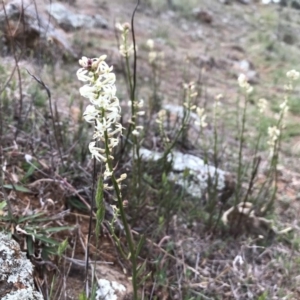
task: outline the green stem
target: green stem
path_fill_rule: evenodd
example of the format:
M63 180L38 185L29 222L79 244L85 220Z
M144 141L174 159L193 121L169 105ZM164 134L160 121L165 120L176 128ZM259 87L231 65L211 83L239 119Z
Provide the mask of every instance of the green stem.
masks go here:
M218 122L218 109L217 104L215 101L214 116L214 154L215 180L213 184L211 177L209 172L208 175L209 185L213 185L209 187L208 192L210 198L208 202L209 219L208 224L209 228L211 228L213 224L214 210L216 205L217 199L217 195L218 175L218 135L217 130ZM213 190L210 189L213 188Z
M237 186L235 196L235 207L238 203L239 195L241 187L242 173L242 166L243 166L242 162L242 158L244 141L244 136L246 120L246 115L248 100L248 95L245 95L245 103L243 111L242 120L242 126L239 139L239 148L238 161L237 180Z
M182 124L180 129L177 134L173 139L173 141L166 151L164 153L162 160L164 160L166 159L168 155L174 147L178 140L178 139L184 130L186 125L188 124L190 116L190 109L188 108L186 109L184 109L184 114Z
M127 221L125 211L123 205L120 188L113 172L113 168L111 159L110 158L110 150L108 146L108 140L109 140L107 131L106 130L104 134L105 138L105 149L109 171L112 172L111 181L112 179L113 186L117 196L118 207L119 209L121 218L124 226L126 237L126 239L128 243L130 254L130 258L132 265L132 281L134 297L132 299L137 300L137 266L136 251L133 239L129 225Z

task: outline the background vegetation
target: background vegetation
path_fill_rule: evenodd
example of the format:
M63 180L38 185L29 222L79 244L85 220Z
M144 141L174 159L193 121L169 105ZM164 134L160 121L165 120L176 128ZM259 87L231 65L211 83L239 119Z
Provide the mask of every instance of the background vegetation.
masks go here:
M0 227L18 241L36 267L36 285L46 299L100 299L99 280L117 281L126 287L128 299L299 299L299 293L299 181L299 83L298 68L298 43L296 33L299 11L291 7L253 3L247 7L234 1L231 5L199 1L144 1L135 12L136 3L91 1L86 6L104 12L111 23L107 31L82 29L71 33L70 40L79 57L97 58L104 54L116 77L117 96L120 102L123 133L117 146L109 149L107 139L98 146L104 148L112 175L104 176L107 165L92 158L88 146L93 139L94 125L86 122L83 115L89 101L79 95L80 83L76 76L78 62L57 52L46 54L37 46L29 51L23 43L2 29L3 42L0 71L0 112L1 178ZM177 153L195 155L205 163L202 167L197 165L179 170L174 167ZM204 175L203 186L195 179L201 171ZM75 3L71 8L81 10L83 4ZM146 149L152 151L151 159L146 160ZM191 193L195 185L200 193ZM127 179L117 181L125 173ZM116 19L121 24L115 28ZM187 155L183 161L187 166Z

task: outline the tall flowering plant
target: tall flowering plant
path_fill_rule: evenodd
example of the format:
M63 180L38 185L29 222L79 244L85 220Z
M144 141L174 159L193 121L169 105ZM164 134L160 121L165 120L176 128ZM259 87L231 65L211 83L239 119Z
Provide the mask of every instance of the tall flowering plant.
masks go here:
M122 202L121 189L121 183L128 175L123 174L118 178L116 178L114 172L112 151L119 143L120 137L122 133L122 126L119 122L121 110L119 100L116 95L115 75L112 71L114 67L109 67L105 61L107 55L103 55L98 58L92 58L83 57L78 61L81 67L77 72L77 76L79 80L86 83L80 89L80 94L85 98L89 99L90 103L83 114L84 119L89 123L94 123L94 128L93 139L89 144L89 149L94 159L101 162L105 163L105 170L103 176L103 180L111 179L112 187L105 183L102 189L115 190L117 201L117 207L113 206L114 211L121 216L124 227L129 248L130 255L124 257L131 259L132 266L132 281L134 293L133 299L137 299L137 250L131 232L129 225L127 221L124 208L126 201ZM124 253L121 248L122 255Z
M122 133L122 126L119 122L121 109L119 104L119 100L116 95L115 75L112 71L114 67L109 67L105 61L107 55L103 55L98 58L91 59L83 56L79 61L81 67L77 72L78 79L87 83L80 88L80 94L84 97L89 99L90 103L87 107L83 115L85 120L89 123L94 123L94 128L93 141L90 142L89 147L92 157L98 160L98 161L106 163L106 168L104 174L104 179L111 177L113 170L111 162L113 158L112 154L112 149L118 145L120 136ZM126 174L123 174L118 180L118 182L126 178ZM108 189L110 188L107 185L103 186Z

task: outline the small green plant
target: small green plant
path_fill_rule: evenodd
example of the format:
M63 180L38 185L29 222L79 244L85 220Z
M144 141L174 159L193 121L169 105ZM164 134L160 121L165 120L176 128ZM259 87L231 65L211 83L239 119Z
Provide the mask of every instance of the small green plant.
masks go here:
M58 241L51 237L54 234L67 230L72 230L74 227L66 226L60 226L58 227L50 226L49 223L51 224L51 217L47 216L47 211L44 211L30 215L22 217L14 217L8 209L6 213L0 216L0 222L8 224L14 224L16 230L14 234L16 237L25 236L27 254L30 256L35 256L39 248L41 251L41 258L44 260L49 260L51 255L57 255L59 249L62 249L62 244L58 242ZM5 208L4 203L6 202L2 202L2 207ZM45 224L45 226L41 226L41 224ZM65 242L63 244L66 248Z

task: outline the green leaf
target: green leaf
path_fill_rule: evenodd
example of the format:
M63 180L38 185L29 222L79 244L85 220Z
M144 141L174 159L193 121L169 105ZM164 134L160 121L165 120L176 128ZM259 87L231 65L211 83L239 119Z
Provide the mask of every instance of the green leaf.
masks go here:
M142 274L146 269L147 260L145 260L137 269L137 277L140 277Z
M62 242L61 242L59 246L58 245L57 254L60 258L61 257L63 253L64 253L68 246L68 239L66 239Z
M3 221L8 221L8 222L12 220L12 217L10 216L0 216L0 220Z
M84 292L82 292L79 296L79 300L88 300L88 298L86 297Z
M3 210L7 205L6 201L2 201L1 203L0 201L0 210Z
M27 245L27 252L29 255L30 256L34 254L34 247L33 243L32 236L28 236L26 237Z
M7 185L3 185L4 188L9 189L15 190L20 192L29 193L33 193L30 190L23 186L17 185L5 184Z
M32 162L34 163L30 163L29 166L29 167L26 173L22 179L22 181L24 181L31 176L34 172L39 166L39 163L37 162Z
M43 230L48 233L60 232L61 231L66 230L70 230L74 229L74 227L68 226L64 226L60 227L56 227L46 228Z
M77 209L81 211L88 211L88 210L85 204L81 203L83 202L79 200L80 199L73 197L69 197L71 198L67 199L67 204L69 208L73 208Z
M39 213L23 217L18 219L18 223L20 223L28 220L32 220L36 219L40 216L44 215L45 213L46 212L41 212ZM36 221L38 220L34 220Z
M57 246L60 244L59 242L51 238L49 238L45 236L38 234L34 235L34 237L38 240L42 241L42 242Z
M139 241L136 249L136 256L137 258L140 253L142 246L143 246L146 239L144 235L143 235Z

